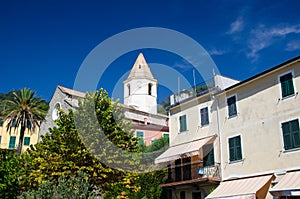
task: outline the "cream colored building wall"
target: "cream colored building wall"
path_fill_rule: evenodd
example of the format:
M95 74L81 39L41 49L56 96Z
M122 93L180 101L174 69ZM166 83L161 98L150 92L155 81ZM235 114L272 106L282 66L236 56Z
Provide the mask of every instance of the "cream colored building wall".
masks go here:
M241 177L250 175L254 175L282 170L289 170L295 168L300 168L299 159L300 161L300 150L284 151L284 147L281 127L281 123L295 119L300 119L300 98L297 93L300 88L300 64L297 63L290 66L280 69L244 85L233 89L219 96L221 132L222 169L223 175L223 180L233 177ZM281 99L281 87L278 76L290 70L294 71L294 86L296 95L285 99ZM229 153L228 138L236 136L241 134L243 160L233 163L229 163ZM237 96L237 116L232 118L228 118L228 108L226 102L226 97L234 94Z
M16 136L15 148L16 150L19 143L19 140L20 128L15 129L14 127L11 131L12 132L7 131L6 125L6 121L0 128L0 133L1 139L0 148L4 149L8 149L9 147L10 136ZM28 129L25 130L25 133L24 138L26 137L30 137L30 145L28 146L24 146L24 141L23 143L23 147L22 151L24 151L32 145L36 144L38 140L38 133L39 129L37 127L36 130L33 132L28 131Z
M218 134L218 125L217 116L216 105L215 101L211 99L211 95L207 93L207 95L199 97L193 100L189 100L188 102L184 103L172 108L170 111L170 118L169 122L170 130L169 136L170 140L170 146L177 145L183 143L191 142L198 139L204 138ZM209 125L201 126L200 108L208 107L209 117ZM179 117L186 114L187 126L187 131L181 132L179 130ZM215 162L219 162L219 151L218 136L214 143Z

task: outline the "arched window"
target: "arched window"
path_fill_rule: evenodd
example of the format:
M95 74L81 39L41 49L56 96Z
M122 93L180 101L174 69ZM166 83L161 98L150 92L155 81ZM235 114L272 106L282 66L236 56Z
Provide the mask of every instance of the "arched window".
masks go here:
M128 89L128 95L129 97L131 93L130 92L130 84L127 85Z
M52 114L52 118L53 120L57 120L59 117L59 109L61 108L60 103L57 103L54 108Z
M148 95L152 95L152 84L150 82L148 85Z

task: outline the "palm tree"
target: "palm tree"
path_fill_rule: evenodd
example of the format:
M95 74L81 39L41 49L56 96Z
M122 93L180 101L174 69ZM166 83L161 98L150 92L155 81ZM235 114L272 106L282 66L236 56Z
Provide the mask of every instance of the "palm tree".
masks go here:
M7 131L11 132L12 128L15 127L15 128L20 127L20 131L19 142L17 150L17 154L21 154L23 143L25 130L27 127L29 131L34 131L38 127L39 127L41 123L44 119L46 115L48 109L48 105L46 101L41 99L40 97L35 97L35 92L28 88L24 88L18 91L14 91L12 99L7 99L2 101L1 104L2 109L1 113L4 118L4 121L7 121Z

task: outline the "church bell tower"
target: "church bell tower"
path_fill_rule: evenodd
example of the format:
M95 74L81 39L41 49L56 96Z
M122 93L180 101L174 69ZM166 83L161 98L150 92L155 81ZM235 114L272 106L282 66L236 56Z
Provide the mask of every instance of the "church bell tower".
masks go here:
M137 58L133 66L127 79L123 82L124 88L124 104L138 110L153 114L157 114L157 89L158 83L156 79L154 78L148 65L143 54L141 52Z

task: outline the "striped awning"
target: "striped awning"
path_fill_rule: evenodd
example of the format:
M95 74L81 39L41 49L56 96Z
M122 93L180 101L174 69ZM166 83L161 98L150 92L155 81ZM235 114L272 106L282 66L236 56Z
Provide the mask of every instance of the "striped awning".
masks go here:
M274 196L300 196L300 171L296 171L298 172L290 172L285 175L274 187L270 189L270 193Z
M155 159L155 164L171 161L173 161L180 158L180 157L184 155L189 156L197 155L200 148L204 146L206 144L213 142L215 138L215 136L210 136L212 137L209 137L182 144L177 145L169 147L167 150Z
M269 175L265 176L255 177L249 178L245 178L236 180L226 181L222 182L213 192L206 197L208 199L229 199L233 198L238 199L255 199L257 193L260 189L266 185L266 186L270 186L271 181L273 177L273 175Z

